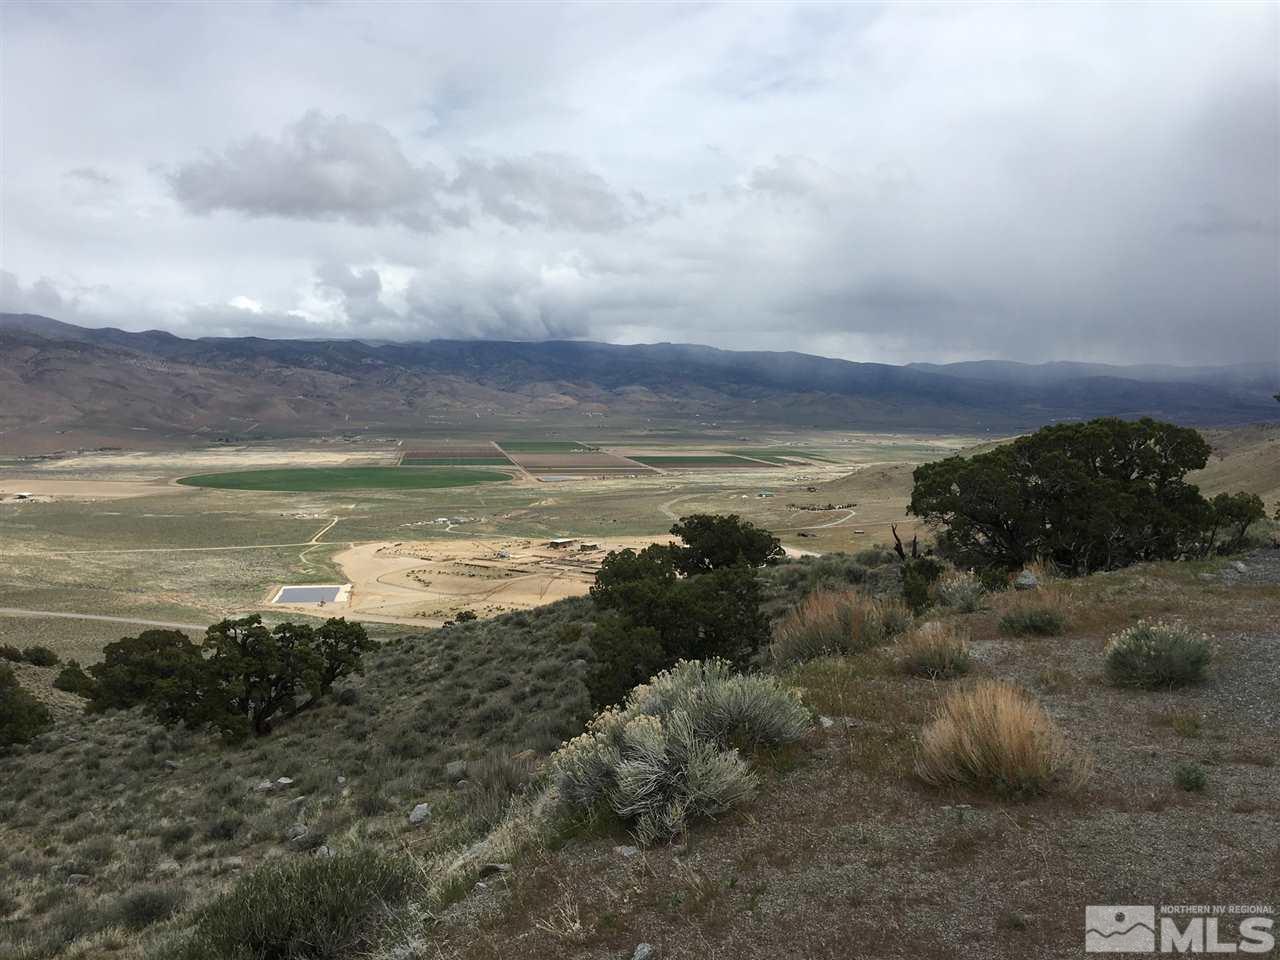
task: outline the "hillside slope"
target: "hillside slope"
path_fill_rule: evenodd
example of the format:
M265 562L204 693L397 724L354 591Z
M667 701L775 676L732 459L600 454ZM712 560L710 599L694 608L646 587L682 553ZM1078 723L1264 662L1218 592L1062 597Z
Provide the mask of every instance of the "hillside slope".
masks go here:
M533 422L600 426L654 422L715 424L729 432L743 424L791 426L1008 432L1063 418L1152 415L1187 423L1224 424L1256 421L1274 415L1274 401L1226 382L1166 383L1089 372L1045 384L1000 382L894 365L842 361L796 353L738 352L675 344L625 346L585 342L438 341L398 344L234 338L183 339L168 333L86 329L38 316L0 314L0 449L13 451L66 448L92 437L204 441L221 436L291 436L362 431L415 432L465 426L472 431Z

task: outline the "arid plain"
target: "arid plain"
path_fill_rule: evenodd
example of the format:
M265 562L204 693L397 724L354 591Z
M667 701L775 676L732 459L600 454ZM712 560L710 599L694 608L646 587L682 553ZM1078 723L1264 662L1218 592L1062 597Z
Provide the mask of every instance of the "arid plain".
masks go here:
M465 609L487 616L586 592L596 563L610 549L665 539L674 519L692 512L735 512L776 532L791 552L851 550L890 540L889 525L912 531L905 509L912 465L975 446L979 438L899 434L822 433L741 439L579 445L556 437L513 440L471 466L399 465L413 453L482 453L492 440L463 437L428 442L349 439L252 443L169 450L97 450L0 463L0 582L4 583L0 641L44 642L63 655L93 660L102 644L151 623L195 627L226 616L258 612L269 618L345 615L362 619L381 637L434 627ZM421 488L361 488L286 490L227 489L186 485L178 480L251 471L327 470L400 476L493 474L489 481ZM351 582L351 603L324 608L270 603L279 585ZM561 547L546 546L555 537L576 541Z

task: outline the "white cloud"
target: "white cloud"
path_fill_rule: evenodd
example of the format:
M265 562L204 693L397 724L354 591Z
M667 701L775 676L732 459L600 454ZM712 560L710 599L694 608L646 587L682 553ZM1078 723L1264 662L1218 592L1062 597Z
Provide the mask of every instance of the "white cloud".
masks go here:
M204 332L393 337L469 336L684 340L896 360L984 356L1221 361L1280 354L1277 13L1273 6L1007 5L546 6L505 8L502 31L482 7L287 5L158 8L9 6L3 84L11 91L4 114L3 303L77 321Z

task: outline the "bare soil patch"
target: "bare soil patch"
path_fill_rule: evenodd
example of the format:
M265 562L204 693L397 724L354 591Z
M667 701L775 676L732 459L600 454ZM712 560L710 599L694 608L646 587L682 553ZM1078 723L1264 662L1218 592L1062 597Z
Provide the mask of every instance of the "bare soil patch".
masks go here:
M612 472L649 473L649 468L635 461L614 454L590 451L556 453L527 453L517 452L508 454L513 461L532 473L607 473Z
M171 486L167 480L132 481L50 479L36 475L16 475L6 474L0 477L0 500L10 501L19 494L25 493L37 497L58 500L108 500L181 493L188 492L186 488Z
M586 595L601 562L609 550L647 546L654 538L599 539L583 538L560 548L549 547L546 540L495 537L491 538L360 544L335 555L334 561L353 585L349 604L332 606L333 614L354 618L435 626L468 609L482 617L531 608L565 598Z

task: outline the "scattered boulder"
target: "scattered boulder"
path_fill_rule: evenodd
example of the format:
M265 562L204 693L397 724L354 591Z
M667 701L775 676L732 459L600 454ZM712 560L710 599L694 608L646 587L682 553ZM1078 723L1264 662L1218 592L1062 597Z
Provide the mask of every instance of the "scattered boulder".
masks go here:
M466 774L467 764L465 760L455 760L446 764L445 771L446 778L452 782L462 779Z
M282 776L275 781L275 785L279 787L287 787L292 785L295 781L291 778Z
M1032 590L1039 588L1040 584L1038 579L1032 571L1028 570L1023 570L1018 574L1013 583L1014 588L1019 591Z
M88 884L91 880L90 875L81 873L72 873L67 876L66 881L66 886L79 886Z
M1245 563L1237 560L1232 565L1237 572L1242 573L1247 573L1249 569Z
M635 846L625 845L614 846L614 851L625 859L629 859L639 854L640 852L639 848Z
M272 781L268 780L264 780L257 784L254 789L258 792L269 792L273 787Z
M335 854L334 850L326 844L323 844L316 848L313 856L324 859L332 858Z
M429 804L425 803L418 803L410 813L408 818L411 825L416 826L420 826L429 820L431 816L431 808Z
M297 823L290 826L285 834L290 842L295 842L301 839L307 835L308 829L305 824Z
M173 771L180 768L180 764L173 760L165 760L164 765L169 771Z
M833 718L826 716L819 716L819 722L823 729L830 729L836 724Z
M635 949L632 956L632 960L651 960L655 955L654 947L647 943L640 943Z

